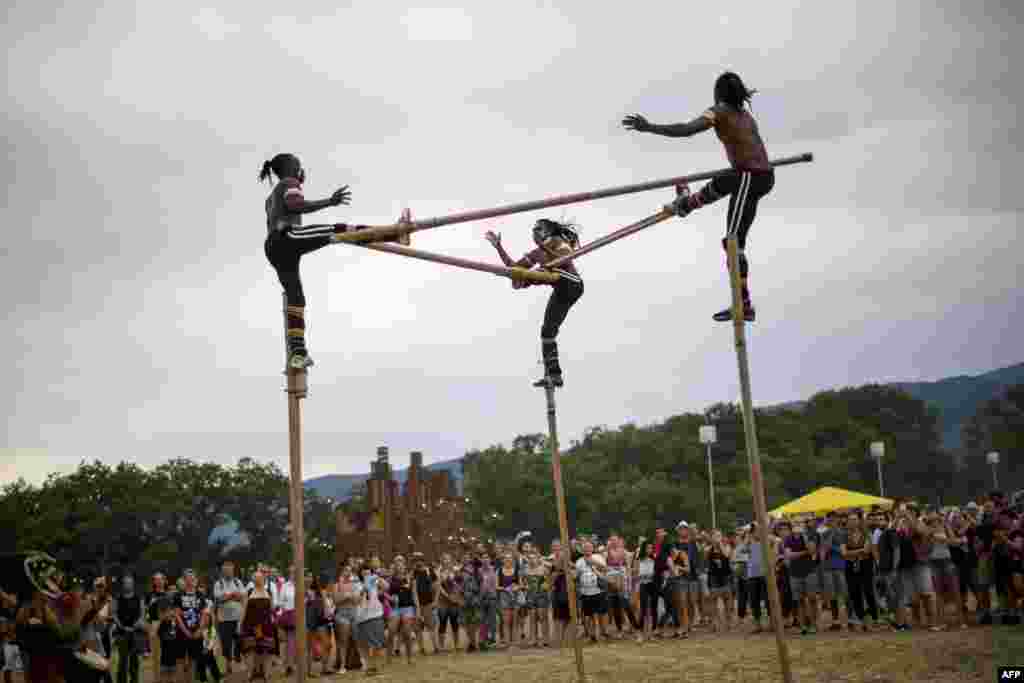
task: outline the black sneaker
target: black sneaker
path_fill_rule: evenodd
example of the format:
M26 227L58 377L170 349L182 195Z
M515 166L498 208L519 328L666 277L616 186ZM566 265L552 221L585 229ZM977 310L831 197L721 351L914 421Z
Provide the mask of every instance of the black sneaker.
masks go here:
M713 315L713 320L720 322L727 322L732 321L732 308L730 307L718 312ZM747 303L744 307L744 320L748 322L755 322L756 314L754 307Z
M992 625L993 621L991 613L986 613L978 619L978 625Z

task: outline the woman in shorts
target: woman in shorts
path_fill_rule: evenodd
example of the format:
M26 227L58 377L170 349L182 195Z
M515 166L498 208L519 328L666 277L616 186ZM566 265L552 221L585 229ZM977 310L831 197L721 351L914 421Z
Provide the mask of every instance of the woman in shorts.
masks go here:
M467 556L464 561L461 578L462 600L461 620L464 625L469 643L467 649L468 653L477 652L480 632L482 598L480 569L483 561Z
M966 628L959 605L959 578L956 566L952 558L951 547L955 534L946 524L941 516L936 513L926 518L926 523L931 533L931 549L928 560L931 569L932 579L936 596L936 614L935 625L945 630L948 607L952 606L955 614L954 624L962 628Z
M527 560L527 565L524 577L526 588L527 623L529 626L530 640L533 647L549 647L549 632L548 611L550 607L549 580L550 568L542 559L539 552L535 548L531 548Z
M378 661L386 644L384 610L380 597L387 588L386 582L374 574L370 565L364 565L360 568L359 593L360 599L355 618L354 635L361 657L366 675L373 676L379 672L374 661Z
M349 645L354 635L353 630L356 622L358 607L362 599L362 583L354 575L350 567L346 565L340 568L338 580L334 586L333 595L335 607L334 617L336 649L335 663L333 668L335 673L340 673L344 671L344 664Z
M708 572L708 590L713 632L730 630L732 625L733 579L730 550L724 542L720 531L716 530L712 534L710 546L706 558L706 564ZM721 611L718 607L721 602Z

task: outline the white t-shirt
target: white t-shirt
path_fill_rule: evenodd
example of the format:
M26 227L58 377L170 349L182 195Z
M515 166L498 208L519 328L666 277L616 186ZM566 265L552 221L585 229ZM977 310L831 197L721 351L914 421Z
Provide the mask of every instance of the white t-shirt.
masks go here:
M644 559L639 562L638 571L639 584L647 584L653 581L655 571L654 567L655 563L655 559Z
M283 583L275 601L277 605L284 610L295 610L295 584L289 580Z
M379 598L379 579L374 574L367 577L364 588L365 590L365 596L358 608L356 619L357 623L361 623L376 618L382 618L384 614L383 606Z
M586 596L593 596L602 593L598 584L598 575L595 570L591 567L586 558L581 557L576 564L576 568L580 589L581 595Z

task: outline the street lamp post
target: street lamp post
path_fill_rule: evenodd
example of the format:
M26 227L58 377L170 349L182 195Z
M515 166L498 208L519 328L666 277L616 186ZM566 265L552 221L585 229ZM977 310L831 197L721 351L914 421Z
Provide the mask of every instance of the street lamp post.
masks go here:
M879 486L880 492L880 498L885 496L882 469L882 462L885 452L885 443L880 441L871 443L870 448L870 455L876 460Z
M717 529L717 522L715 504L715 494L713 480L713 471L712 464L711 447L717 440L716 428L712 425L704 425L699 428L699 438L701 443L706 445L709 475L709 485L712 521L712 529Z
M993 488L998 490L999 486L998 487L997 467L1000 461L1000 454L997 452L991 452L986 455L987 463L992 467L993 483Z

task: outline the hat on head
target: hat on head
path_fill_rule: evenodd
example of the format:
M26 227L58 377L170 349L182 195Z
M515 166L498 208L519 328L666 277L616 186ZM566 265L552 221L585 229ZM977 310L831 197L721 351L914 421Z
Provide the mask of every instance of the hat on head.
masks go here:
M970 501L965 507L969 510L977 510L979 509L979 505L974 501Z
M676 526L676 529L689 528L690 526L685 520L681 520Z

